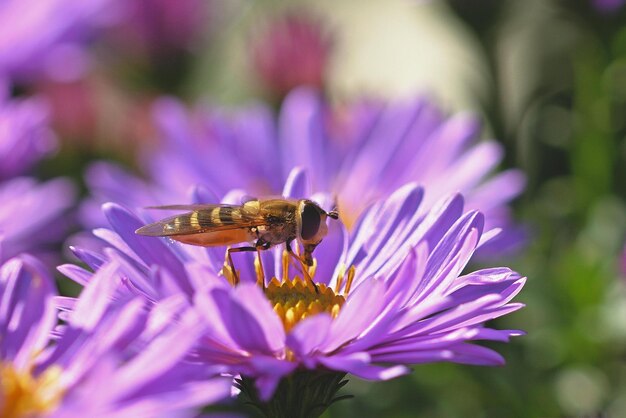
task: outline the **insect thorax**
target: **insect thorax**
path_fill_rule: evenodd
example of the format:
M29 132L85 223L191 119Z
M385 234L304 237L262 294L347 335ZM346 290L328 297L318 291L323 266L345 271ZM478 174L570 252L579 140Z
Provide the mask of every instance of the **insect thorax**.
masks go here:
M295 208L291 205L279 204L273 205L268 205L264 207L265 212L264 216L266 221L266 225L257 228L256 233L258 238L272 245L280 244L296 237Z

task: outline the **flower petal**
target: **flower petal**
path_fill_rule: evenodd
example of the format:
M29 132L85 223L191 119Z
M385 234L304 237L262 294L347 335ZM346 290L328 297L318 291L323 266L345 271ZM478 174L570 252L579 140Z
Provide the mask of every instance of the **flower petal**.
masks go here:
M135 230L144 225L139 220L128 211L118 205L109 203L103 206L103 210L115 232L119 235L138 257L148 265L155 264L163 266L169 269L175 275L184 275L184 269L181 262L167 247L161 239L136 235ZM188 292L192 289L186 289Z
M33 355L44 348L48 341L50 333L56 323L56 314L53 299L56 295L52 278L43 265L33 257L27 255L23 255L18 258L11 259L2 265L0 269L0 337L0 358L12 360L17 367L25 367L31 359Z
M322 345L326 339L332 325L332 319L329 314L321 313L316 315L306 318L296 325L287 336L286 342L288 347L292 350L295 355L305 361L307 356Z
M369 380L389 380L405 374L409 373L409 369L401 365L392 366L388 368L372 365L370 361L371 359L369 355L363 352L346 355L336 355L320 358L320 363L329 368L335 370L348 372L362 378Z
M306 170L300 167L294 167L289 173L283 189L282 195L286 197L298 199L308 198L311 194L311 185L309 177Z
M317 173L325 173L325 163L329 155L324 149L325 139L323 132L323 123L321 117L321 104L317 93L310 89L302 88L295 90L288 95L284 101L279 120L279 127L284 160L289 162L285 169L297 166L309 171L313 170ZM314 185L318 188L328 186L321 175ZM287 170L283 174L288 175ZM303 196L310 196L309 194Z
M284 348L285 336L283 326L278 317L271 308L269 303L256 284L242 284L230 292L219 289L215 289L211 291L220 310L221 317L231 338L244 350L260 353L273 354Z
M336 319L332 323L330 333L320 350L329 353L355 338L369 327L384 307L384 283L375 279L371 279L364 282L353 291L349 296Z

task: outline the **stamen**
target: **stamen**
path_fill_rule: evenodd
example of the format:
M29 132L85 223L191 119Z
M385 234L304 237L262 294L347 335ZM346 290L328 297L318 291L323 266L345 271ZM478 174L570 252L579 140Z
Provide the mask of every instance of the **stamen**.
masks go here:
M344 301L344 297L340 295L336 295L333 290L322 284L317 285L317 293L312 283L303 280L299 277L295 277L294 279L280 282L275 278L271 281L266 289L265 294L270 301L276 313L280 318L287 333L301 320L309 316L324 312L329 313L333 318L337 316Z
M354 266L350 266L346 272L346 266L342 264L333 289L322 283L316 283L313 279L317 270L317 259L313 258L313 266L307 266L297 257L285 250L281 256L281 262L282 268L281 279L274 277L265 288L264 272L261 261L257 255L254 261L255 272L257 276L257 282L263 289L274 310L281 320L287 333L300 321L310 316L325 312L335 318L339 313L347 295L349 294L356 271ZM221 271L224 276L233 286L237 285L236 276L226 261ZM300 266L295 266L297 271L302 272L304 277L297 275L291 280L289 274L289 267L295 260L300 261Z
M258 285L263 288L265 285L265 277L260 256L261 255L257 253L257 255L254 260L255 274L256 272L257 280L257 285Z
M344 291L344 295L348 295L350 291L353 280L355 275L355 270L356 272L354 265L352 265L348 270L348 275L346 285Z
M58 383L62 370L58 367L50 367L41 374L35 378L29 370L21 371L16 370L11 364L0 364L0 417L7 418L28 418L42 415L53 410L59 404L64 392L59 388Z
M288 252L287 251L283 251L282 256L282 281L285 282L288 280L289 265L290 261L290 256Z
M345 274L345 270L346 268L345 264L341 264L339 273L336 282L335 289L335 293L337 293L338 294L342 286Z

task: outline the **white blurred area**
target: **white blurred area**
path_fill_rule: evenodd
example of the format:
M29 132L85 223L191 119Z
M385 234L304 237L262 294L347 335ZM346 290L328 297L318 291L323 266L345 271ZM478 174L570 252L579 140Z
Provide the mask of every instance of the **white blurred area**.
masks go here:
M474 39L451 15L441 2L424 2L404 0L372 1L347 0L342 1L322 0L318 4L338 30L337 48L330 74L330 86L332 91L342 95L355 96L366 94L391 98L406 98L421 92L432 95L447 108L476 108L477 104L472 102L478 93L484 92L486 86L484 62Z
M234 103L249 100L250 88L255 89L246 55L251 33L265 22L267 18L284 10L293 10L299 6L326 21L336 41L328 77L328 90L332 98L342 100L362 97L389 98L406 98L426 93L448 110L477 109L476 97L483 97L490 83L485 77L484 57L473 35L458 22L443 2L431 2L412 0L341 0L309 0L284 2L259 2L253 5L236 2L224 6L230 10L223 22L216 40L220 46L220 53L204 57L196 69L189 93L194 97L209 96L213 102Z

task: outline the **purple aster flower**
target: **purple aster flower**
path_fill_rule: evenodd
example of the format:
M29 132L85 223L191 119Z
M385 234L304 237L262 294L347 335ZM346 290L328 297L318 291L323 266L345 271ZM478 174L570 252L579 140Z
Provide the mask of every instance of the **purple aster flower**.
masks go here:
M0 183L0 200L5 203L0 208L0 234L3 239L0 261L24 251L31 251L42 255L50 252L51 245L60 241L71 221L61 217L74 200L74 186L66 179L56 179L41 183L29 178L21 177Z
M207 359L222 358L236 372L255 379L262 399L267 399L283 377L297 369L334 370L372 380L386 380L407 372L405 365L441 361L480 365L501 365L504 360L495 351L469 343L476 340L508 341L510 336L521 335L519 331L490 329L483 323L518 309L523 305L509 302L523 286L524 279L507 268L486 269L462 275L462 271L481 241L484 217L476 212L463 213L461 197L457 196L445 201L423 217L418 210L423 196L422 190L409 185L367 211L352 236L343 238L340 252L328 246L317 254L318 271L311 273L319 289L285 273L288 268L287 260L277 264L271 282L263 289L250 282L233 288L217 285L196 295L196 304L208 323L214 324L215 332L206 336L200 355Z
M421 210L425 197L422 188L409 184L366 209L350 233L338 222L330 223L328 235L315 251L315 264L308 272L317 286L303 279L301 267L292 267L285 251L280 246L262 253L261 261L241 253L236 263L241 283L233 287L233 273L224 261L224 248L187 246L170 240L136 235L134 231L144 223L125 209L115 204L106 204L104 210L113 230L99 229L94 232L112 247L99 252L75 248L77 256L97 272L105 262L116 260L124 266L124 280L119 281L120 294L143 294L156 301L177 293L198 310L210 331L203 335L195 350L196 360L222 364L232 375L240 375L239 387L249 395L250 381L254 382L261 400L268 400L282 380L309 373L321 373L326 377L316 381L338 385L345 372L370 380L386 380L408 372L407 365L441 361L490 366L503 364L503 358L493 350L472 343L479 340L506 341L522 331L493 329L484 323L523 307L510 301L521 289L526 279L507 268L492 268L463 274L463 270L476 250L493 238L497 231L484 231L484 216L477 211L464 211L462 196L456 195L433 204L429 210ZM283 195L293 197L310 196L305 175L300 171L291 175ZM61 267L61 271L78 282L88 282L94 273L70 265ZM315 399L310 402L327 404L332 401L333 390L329 399ZM331 201L317 194L316 199L324 207Z
M329 63L332 46L332 39L323 26L321 19L314 18L302 12L291 11L266 23L266 28L255 33L252 42L251 59L253 67L253 71L265 89L275 97L282 98L292 89L302 85L307 85L319 88L323 88L325 75Z
M60 219L61 215L74 202L74 188L67 179L56 179L41 183L27 177L14 177L24 174L40 159L54 150L55 145L54 138L48 126L47 111L43 103L36 99L8 99L5 88L0 99L0 198L3 204L0 208L0 234L3 238L3 250L0 254L0 261L23 251L42 251L49 244L59 240L68 222Z
M215 370L183 361L202 329L202 325L193 318L193 312L177 309L174 302L150 307L142 298L128 298L112 304L112 277L118 268L113 262L103 265L77 300L56 297L52 278L38 261L29 256L21 256L6 262L0 269L0 416L6 418L55 417L128 417L191 416L190 409L221 399L229 393L230 379L215 378ZM66 315L60 338L52 338L57 321L56 303L62 306L71 305L72 314Z
M82 46L89 38L94 29L108 23L116 17L116 8L111 0L74 1L70 0L38 0L26 3L20 0L5 0L0 6L0 70L0 74L7 75L14 79L23 80L43 74L62 80L75 79L87 68L87 60Z
M0 82L0 181L6 180L25 173L39 160L54 151L56 143L54 136L48 125L48 110L45 104L37 98L23 99L10 99L7 84Z
M222 197L234 187L257 196L278 194L293 167L308 169L314 191L329 193L337 197L341 219L352 229L357 218L368 205L406 183L415 182L424 186L426 192L421 209L426 209L443 196L457 192L465 194L467 208L480 210L485 216L487 228L503 228L503 233L480 251L493 253L516 249L524 240L524 230L512 224L508 202L519 194L524 186L524 176L516 169L493 174L502 157L502 148L494 141L477 142L481 127L475 117L465 114L447 117L426 99L386 104L361 103L338 110L330 108L313 90L302 89L292 92L286 99L276 123L267 107L257 105L232 114L204 107L188 112L180 103L166 98L155 106L155 118L161 132L162 144L143 158L142 167L149 180L142 181L118 168L102 163L93 166L86 175L96 203L86 207L86 221L92 225L103 220L92 218L100 212L93 208L106 201L116 201L134 208L150 205L189 202L192 191L200 188L212 191L212 196Z

